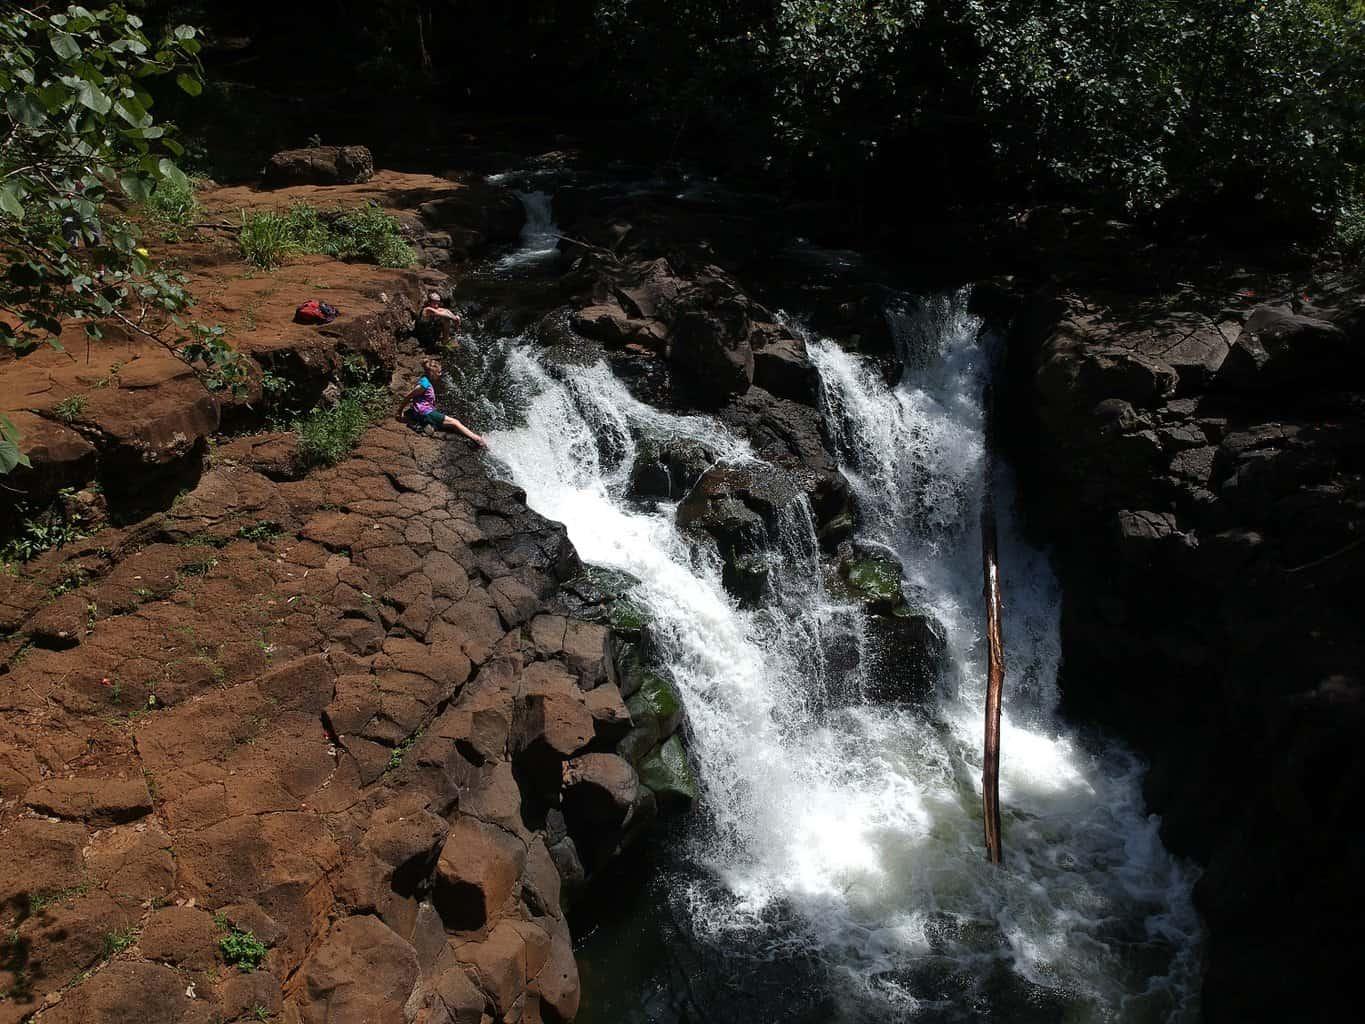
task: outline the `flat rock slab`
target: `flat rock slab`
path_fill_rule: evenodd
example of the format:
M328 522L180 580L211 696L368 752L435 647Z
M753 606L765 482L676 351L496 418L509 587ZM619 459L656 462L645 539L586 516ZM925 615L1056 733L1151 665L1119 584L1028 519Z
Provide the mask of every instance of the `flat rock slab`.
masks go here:
M152 812L152 799L145 780L141 778L125 780L90 778L53 779L32 787L24 796L25 803L38 813L65 819L80 820L96 825L118 824L135 820Z

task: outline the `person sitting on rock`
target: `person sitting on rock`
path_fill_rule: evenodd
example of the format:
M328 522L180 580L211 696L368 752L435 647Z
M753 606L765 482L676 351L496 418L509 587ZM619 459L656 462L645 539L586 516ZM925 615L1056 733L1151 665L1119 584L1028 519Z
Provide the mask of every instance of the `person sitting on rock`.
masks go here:
M451 343L451 332L460 327L462 320L460 315L445 307L439 292L431 291L419 312L416 327L416 332L419 342L426 346Z
M479 446L486 448L487 444L483 437L469 429L458 420L439 411L436 407L435 382L439 381L442 371L440 364L436 359L424 359L421 365L426 374L420 378L416 385L405 397L396 415L397 419L417 428L425 427L458 432Z

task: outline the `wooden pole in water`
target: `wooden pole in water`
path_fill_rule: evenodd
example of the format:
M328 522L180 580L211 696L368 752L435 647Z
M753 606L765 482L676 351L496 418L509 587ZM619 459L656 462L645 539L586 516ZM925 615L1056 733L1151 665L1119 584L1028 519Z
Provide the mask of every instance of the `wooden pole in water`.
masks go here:
M1005 670L1001 621L1001 600L997 551L997 533L991 476L988 468L981 517L984 587L987 616L988 667L983 766L983 818L988 861L1000 865L1003 856L999 799L999 769L1002 690Z
M987 855L991 863L998 864L1002 861L1001 821L999 803L999 772L1001 705L1004 670L1003 645L1001 627L1001 604L995 518L990 493L985 498L981 519L989 654L985 722L983 777L983 812Z

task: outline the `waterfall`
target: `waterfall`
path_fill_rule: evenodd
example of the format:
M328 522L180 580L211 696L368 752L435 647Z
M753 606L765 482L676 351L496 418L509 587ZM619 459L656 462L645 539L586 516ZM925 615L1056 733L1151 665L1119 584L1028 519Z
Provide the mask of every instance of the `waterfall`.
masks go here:
M786 515L774 545L774 601L762 610L741 609L722 587L719 565L678 532L670 503L645 509L623 491L639 438L681 436L701 441L727 463L754 459L747 445L710 417L667 414L636 401L605 365L554 367L521 346L506 361L524 409L488 435L494 456L538 512L565 525L583 561L629 571L641 580L634 597L649 609L663 661L683 697L701 792L699 822L677 854L687 869L679 898L692 937L738 958L820 965L821 984L838 987L839 1020L969 1020L1026 1009L1038 1020L1188 1021L1197 1013L1197 920L1190 901L1191 878L1164 850L1140 797L1141 764L1113 745L1083 742L1057 715L1058 588L1045 557L1016 535L1007 469L997 466L1008 668L1002 748L1005 866L990 867L982 852L979 786L984 673L977 512L987 459L980 391L990 362L989 340L956 294L912 304L894 316L907 374L894 388L859 358L820 338L807 339L820 378L826 427L860 504L862 539L894 550L905 568L907 597L945 625L952 667L934 706L923 708L826 699L839 682L827 665L837 643L859 642L861 616L826 593L808 510L798 505Z
M521 231L517 248L497 261L497 267L504 271L511 271L548 260L556 254L559 237L558 230L552 219L552 200L549 193L542 191L517 191L516 195L525 209L526 219Z

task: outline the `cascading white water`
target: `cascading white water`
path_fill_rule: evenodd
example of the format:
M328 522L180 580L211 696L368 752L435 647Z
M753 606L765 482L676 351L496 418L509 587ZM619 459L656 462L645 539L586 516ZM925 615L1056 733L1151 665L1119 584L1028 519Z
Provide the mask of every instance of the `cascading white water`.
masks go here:
M526 213L526 220L522 228L517 248L497 261L498 268L505 271L513 270L547 260L556 253L559 239L558 230L553 221L551 195L543 191L519 191L515 194L521 202Z
M1015 537L1005 475L1000 495L1009 669L1001 771L1007 865L992 869L982 856L979 787L983 684L976 513L986 458L980 393L987 362L976 325L956 297L938 301L902 326L920 326L907 379L890 389L869 367L831 343L810 339L810 353L821 374L828 425L860 502L866 539L896 550L907 570L907 594L944 622L954 667L935 707L925 709L812 699L832 635L857 631L857 618L823 591L808 516L784 526L776 609L741 610L721 587L719 567L697 553L675 526L672 506L644 510L622 496L638 436L684 436L702 441L728 461L753 458L746 445L709 418L672 416L637 402L603 364L549 370L525 350L514 351L507 365L530 405L523 426L489 434L493 452L539 512L564 524L584 561L630 571L642 580L635 597L649 608L668 667L683 696L707 821L686 855L713 881L691 889L692 929L705 940L740 945L752 954L811 956L848 981L847 1020L884 1019L921 1013L968 1018L1012 986L1052 997L1070 1020L1184 1021L1193 1013L1197 922L1189 901L1189 879L1165 852L1141 803L1138 763L1121 752L1094 753L1056 717L1057 588L1044 558Z

